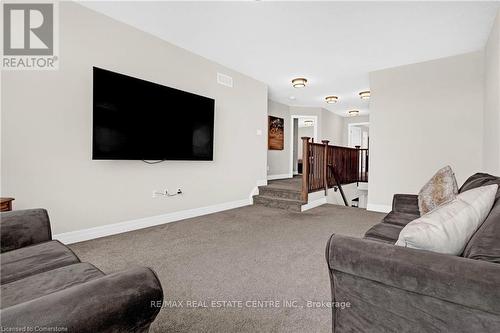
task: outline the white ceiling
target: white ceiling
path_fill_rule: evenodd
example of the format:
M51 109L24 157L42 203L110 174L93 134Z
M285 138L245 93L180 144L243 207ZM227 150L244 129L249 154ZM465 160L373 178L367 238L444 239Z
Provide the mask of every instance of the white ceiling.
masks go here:
M362 114L368 113L368 103L360 100L356 93L369 89L368 72L376 70L479 50L484 47L492 25L496 11L500 6L499 2L277 2L258 1L238 2L114 2L84 2L86 6L159 37L174 44L266 83L269 87L270 98L289 105L304 106L320 106L345 116L348 109L360 109ZM307 88L298 89L291 87L290 80L295 77L305 77L309 80ZM339 103L333 105L323 102L326 95L337 95L340 99Z

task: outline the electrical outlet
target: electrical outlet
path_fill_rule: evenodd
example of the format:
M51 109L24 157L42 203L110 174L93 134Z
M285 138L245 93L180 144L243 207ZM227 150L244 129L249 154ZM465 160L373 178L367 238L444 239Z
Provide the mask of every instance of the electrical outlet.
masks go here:
M152 194L152 198L156 198L166 196L168 192L168 190L160 190L162 191L157 190L153 190Z
M152 198L165 197L169 197L177 195L183 194L182 189L180 188L178 188L176 192L177 193L169 193L168 189L165 189L161 191L155 190L152 193Z

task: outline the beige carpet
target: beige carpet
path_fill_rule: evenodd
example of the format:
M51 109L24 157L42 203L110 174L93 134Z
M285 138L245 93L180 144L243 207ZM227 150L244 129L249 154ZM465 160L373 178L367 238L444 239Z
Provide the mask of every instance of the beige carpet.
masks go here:
M250 206L127 233L75 244L71 247L83 261L92 263L107 273L141 265L153 268L160 278L165 294L165 301L184 301L176 307L172 304L163 308L151 328L151 332L331 332L331 312L329 308L310 308L306 301L330 301L329 277L324 254L326 242L332 233L361 237L369 227L380 221L384 214L369 212L361 209L330 205L325 205L303 213L295 213L259 206ZM213 307L211 301L232 301L223 307ZM260 303L256 301L274 301L274 304Z

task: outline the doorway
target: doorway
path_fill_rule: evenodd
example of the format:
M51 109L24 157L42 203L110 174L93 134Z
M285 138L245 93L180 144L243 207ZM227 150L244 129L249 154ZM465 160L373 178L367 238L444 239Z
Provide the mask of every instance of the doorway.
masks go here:
M318 125L317 116L297 115L291 115L291 125L292 132L290 146L291 144L290 169L292 175L297 175L301 174L302 170L302 155L303 141L301 138L306 136L313 138L314 142L317 142L318 138Z
M353 148L358 147L362 149L369 149L369 123L367 122L362 123L354 123L348 124L348 146Z

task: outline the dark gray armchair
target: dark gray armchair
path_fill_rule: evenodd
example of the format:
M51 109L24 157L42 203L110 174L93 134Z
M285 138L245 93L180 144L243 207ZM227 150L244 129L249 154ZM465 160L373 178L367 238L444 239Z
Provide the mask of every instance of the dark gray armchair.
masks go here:
M161 304L164 298L161 285L156 275L151 269L141 267L107 275L89 263L82 263L70 249L58 241L51 240L50 222L46 211L42 209L29 210L1 213L0 233L1 237L1 295L0 324L3 329L25 327L35 327L61 328L70 332L146 332L160 310L156 305Z

